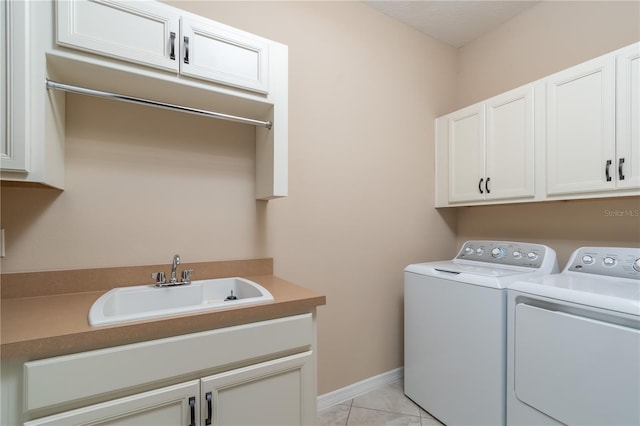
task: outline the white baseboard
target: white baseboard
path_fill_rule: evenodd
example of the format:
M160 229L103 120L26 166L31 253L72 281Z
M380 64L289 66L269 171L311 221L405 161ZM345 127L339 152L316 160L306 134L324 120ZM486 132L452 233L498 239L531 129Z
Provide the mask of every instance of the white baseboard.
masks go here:
M331 392L318 396L318 411L319 411L344 402L364 394L388 384L393 383L402 379L404 375L404 369L401 367L396 369L380 374Z

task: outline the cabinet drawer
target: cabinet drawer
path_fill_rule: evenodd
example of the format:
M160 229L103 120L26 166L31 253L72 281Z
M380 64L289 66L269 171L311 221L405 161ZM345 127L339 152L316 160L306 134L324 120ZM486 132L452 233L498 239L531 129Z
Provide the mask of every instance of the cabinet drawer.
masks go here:
M178 44L180 17L170 8L157 2L134 2L102 0L57 1L57 44L135 63L177 72L180 42Z
M223 366L295 350L306 351L312 346L314 337L312 314L294 316L180 336L28 362L24 366L25 394L25 410L29 411L64 403L81 400L115 391Z

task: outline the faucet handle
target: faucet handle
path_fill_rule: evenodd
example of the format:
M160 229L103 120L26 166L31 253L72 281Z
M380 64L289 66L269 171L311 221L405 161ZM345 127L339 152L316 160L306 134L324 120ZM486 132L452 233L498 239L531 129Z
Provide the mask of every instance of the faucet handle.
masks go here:
M152 278L155 279L157 284L162 284L166 283L165 273L163 272L155 272L151 274Z
M182 273L181 278L182 276L182 282L187 284L191 283L191 278L194 271L193 269L186 269L182 271Z

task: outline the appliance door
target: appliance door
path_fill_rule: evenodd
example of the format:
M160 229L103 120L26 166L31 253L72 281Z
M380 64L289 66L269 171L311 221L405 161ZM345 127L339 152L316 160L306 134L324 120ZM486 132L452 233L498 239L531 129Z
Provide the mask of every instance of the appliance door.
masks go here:
M519 302L515 309L515 394L519 400L565 424L576 425L640 425L640 333L638 329L614 324L559 311L549 310Z
M449 425L500 425L505 423L505 380L506 374L505 357L505 294L503 290L473 285L445 279L406 272L405 277L405 394L439 420Z

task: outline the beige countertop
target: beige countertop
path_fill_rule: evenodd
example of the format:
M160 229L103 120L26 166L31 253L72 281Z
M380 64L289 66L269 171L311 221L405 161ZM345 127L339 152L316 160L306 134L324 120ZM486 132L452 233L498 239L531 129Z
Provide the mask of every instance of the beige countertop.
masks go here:
M240 276L255 281L270 291L274 298L273 302L217 310L107 326L93 327L88 324L88 313L92 304L103 294L111 288L126 285L135 285L131 283L108 286L110 276L124 274L123 269L133 270L139 275L158 266L74 271L57 271L50 273L7 274L2 276L2 297L0 311L0 354L2 358L17 357L36 359L96 349L173 336L309 312L326 302L325 296L272 275L272 259L264 259L260 265L242 269L229 270L227 262L185 265L185 268L207 265L212 271L197 275L194 279L217 278L223 276ZM105 287L83 292L64 292L65 289L77 289L78 283L60 284L73 277L77 279L87 277L101 277L87 287ZM52 277L46 284L47 289L33 290L41 284L43 277ZM244 275L242 271L266 273L265 275ZM25 288L16 289L18 285ZM25 281L31 285L23 285Z

